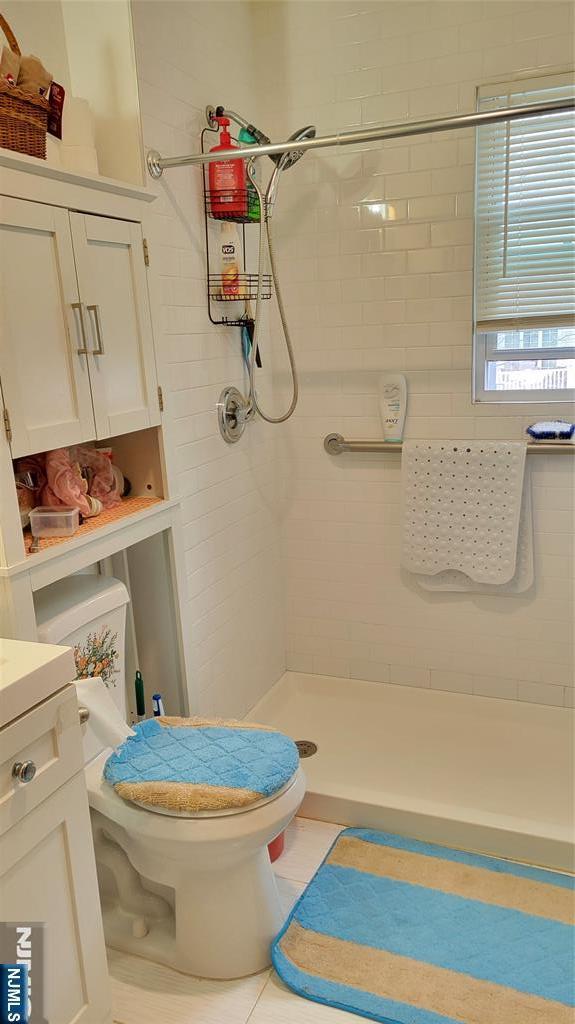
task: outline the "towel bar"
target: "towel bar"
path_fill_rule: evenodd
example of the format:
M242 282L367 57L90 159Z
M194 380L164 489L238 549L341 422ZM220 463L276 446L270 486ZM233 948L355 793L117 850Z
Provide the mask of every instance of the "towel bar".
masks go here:
M340 433L333 433L326 436L324 440L324 448L330 455L337 455L343 453L401 453L402 447L402 442L390 442L382 440L346 440ZM575 452L575 444L567 441L539 441L527 443L527 450L528 454L534 454Z

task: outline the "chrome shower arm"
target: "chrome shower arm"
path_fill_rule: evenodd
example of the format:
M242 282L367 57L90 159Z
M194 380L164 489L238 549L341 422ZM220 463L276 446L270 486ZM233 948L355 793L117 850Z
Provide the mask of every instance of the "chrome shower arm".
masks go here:
M215 108L215 117L225 117L250 133L257 141L261 145L267 145L271 143L270 138L236 112L220 106Z
M575 97L564 100L477 112L415 122L406 122L347 131L331 135L318 137L300 142L297 148L303 152L315 149L365 143L459 129L480 127L489 124L567 111L575 109ZM149 151L147 158L149 172L154 179L160 177L164 169L188 165L199 165L221 159L221 152L196 153L177 157L163 157L156 151ZM234 159L249 159L253 157L268 156L273 157L291 151L294 147L293 140L282 143L273 143L234 149Z

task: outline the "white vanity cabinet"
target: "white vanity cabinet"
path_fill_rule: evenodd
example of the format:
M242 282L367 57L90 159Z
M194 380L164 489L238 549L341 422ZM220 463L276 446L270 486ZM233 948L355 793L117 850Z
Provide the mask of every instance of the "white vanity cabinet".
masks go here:
M0 196L0 378L13 458L89 440L102 439L157 425L160 415L141 223L107 216L80 213L54 205Z
M71 649L16 641L0 641L2 723L14 716L0 731L0 920L22 924L43 922L43 1016L52 1024L111 1024L111 1003L84 770L82 742L75 688L66 682L75 674ZM33 937L32 972L40 970L40 957L35 958ZM14 776L14 769L25 777L32 774L31 764L36 771L27 783Z

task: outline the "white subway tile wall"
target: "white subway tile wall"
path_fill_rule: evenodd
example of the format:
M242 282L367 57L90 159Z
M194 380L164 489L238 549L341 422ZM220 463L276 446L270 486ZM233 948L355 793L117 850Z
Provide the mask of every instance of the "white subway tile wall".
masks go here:
M188 596L185 637L192 663L191 711L241 717L285 670L285 652L281 557L275 482L275 442L272 429L261 423L252 425L239 446L229 448L219 435L214 407L222 388L229 383L245 389L238 329L215 327L209 322L206 301L202 174L198 169L174 170L152 186L159 196L153 205L150 245L153 268L158 284L159 324L156 341L160 378L164 387L170 463L182 500ZM252 84L252 30L250 5L241 3L175 2L135 0L133 14L145 146L171 155L198 149L200 130L205 127L205 105L225 102L257 118L258 95Z
M377 395L382 370L405 371L409 387L408 438L520 438L527 424L549 416L573 418L572 408L555 405L473 405L470 401L474 150L473 132L450 133L307 155L282 179L273 220L284 296L300 371L302 396L294 418L280 428L253 423L237 448L226 448L217 431L213 407L223 384L244 385L237 331L212 327L206 312L201 176L197 170L176 169L154 186L159 196L153 208L153 258L160 278L161 328L157 341L160 371L167 394L170 453L183 501L189 594L187 642L193 657L197 711L242 714L278 677L285 668L356 678L562 705L573 703L573 464L564 457L531 459L535 504L536 586L520 598L422 593L401 571L399 561L401 459L397 456L327 456L322 448L324 434L337 430L350 437L381 437ZM228 103L278 139L311 122L321 134L366 125L472 111L480 82L573 65L572 5L563 2L357 2L314 0L265 3L137 0L133 6L146 145L171 153L196 150L206 103ZM262 345L266 375L257 385L267 400L284 409L290 380L275 317ZM288 632L284 641L284 597Z
M560 705L573 705L573 461L564 457L529 459L534 494L536 581L532 590L518 598L422 593L400 568L400 456L328 456L321 445L325 434L336 430L350 437L381 437L377 389L382 370L405 371L409 386L408 438L520 438L530 421L551 417L573 418L573 408L556 405L473 405L471 401L474 137L472 132L455 132L310 154L284 176L274 219L286 302L303 382L299 410L278 438L283 486L284 545L288 627L287 664L291 669ZM258 4L258 72L267 129L278 138L311 121L321 134L376 122L392 122L474 110L476 87L484 81L573 66L573 9L570 4L549 2L308 2Z

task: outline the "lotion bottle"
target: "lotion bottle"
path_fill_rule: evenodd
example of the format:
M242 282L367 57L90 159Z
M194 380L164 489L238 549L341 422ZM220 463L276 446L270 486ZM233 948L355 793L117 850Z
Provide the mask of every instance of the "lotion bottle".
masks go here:
M405 376L401 374L385 373L380 380L380 410L385 441L399 444L402 440L407 407L407 385Z

